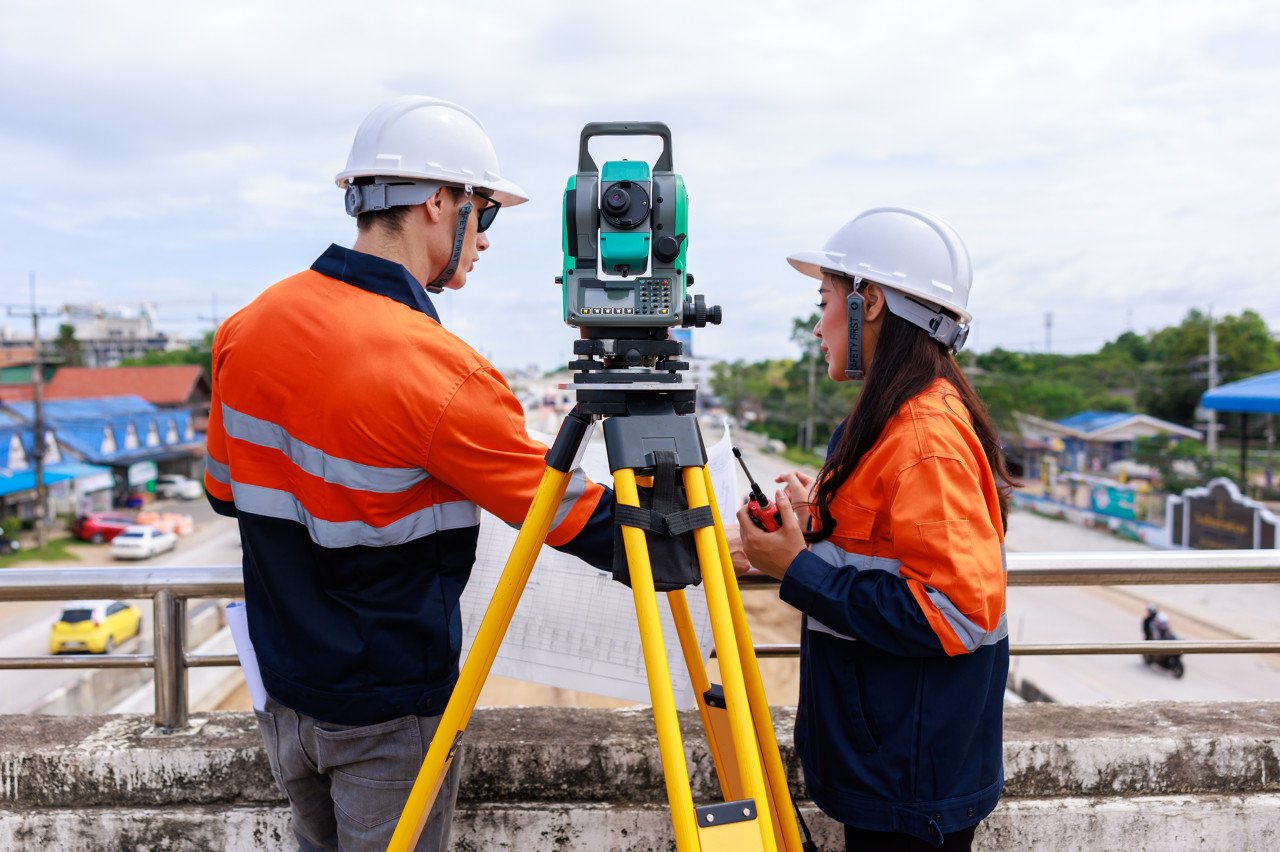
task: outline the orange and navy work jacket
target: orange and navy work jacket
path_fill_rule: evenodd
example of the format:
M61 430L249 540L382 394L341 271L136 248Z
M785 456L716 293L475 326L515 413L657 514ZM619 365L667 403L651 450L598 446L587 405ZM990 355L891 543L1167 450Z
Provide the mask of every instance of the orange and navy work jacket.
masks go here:
M293 710L336 724L372 724L405 715L441 713L457 676L461 639L459 599L474 563L481 508L516 526L523 521L545 469L546 447L527 436L522 409L503 377L463 340L444 329L423 289L401 264L332 245L308 271L284 279L222 324L215 338L205 486L214 509L239 519L250 632L268 694ZM574 470L546 543L607 569L612 561L612 493Z
M940 379L902 407L836 494L830 508L836 523L832 534L795 557L781 584L780 596L805 614L796 741L812 800L837 820L866 829L910 833L936 844L948 833L975 824L996 806L1003 784L1002 743L1003 696L1008 668L1004 534L997 485L964 403L950 383Z

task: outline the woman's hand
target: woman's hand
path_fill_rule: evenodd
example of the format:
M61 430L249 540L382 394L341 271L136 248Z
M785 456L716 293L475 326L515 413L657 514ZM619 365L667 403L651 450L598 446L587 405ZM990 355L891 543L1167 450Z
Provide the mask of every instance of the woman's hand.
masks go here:
M792 471L778 476L775 481L783 485L793 507L812 503L812 493L815 482L815 478L799 471Z
M744 504L737 513L742 549L751 565L772 577L781 580L796 555L806 549L805 542L798 518L785 491L780 490L775 493L774 507L780 515L782 522L781 528L773 532L767 532L756 527L748 514L748 505Z

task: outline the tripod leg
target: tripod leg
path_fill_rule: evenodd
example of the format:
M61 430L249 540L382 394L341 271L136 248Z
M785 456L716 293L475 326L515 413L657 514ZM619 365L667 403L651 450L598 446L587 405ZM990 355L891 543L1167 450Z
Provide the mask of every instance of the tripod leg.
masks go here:
M622 532L629 569L658 740L677 848L681 852L696 852L701 848L698 838L692 797L660 622L650 561L644 530L623 525ZM622 467L614 472L615 491L619 505L640 506L634 470Z
M779 847L789 852L802 852L802 840L794 815L795 811L770 712L735 572L725 531L721 523L709 471L704 468L706 490L715 522L715 530L725 581L728 602L739 647L747 693L771 798L772 813L779 838Z
M686 598L683 589L667 592L668 601L693 689L722 794L727 801L744 798L739 779L739 773L726 717L722 705L723 693L711 698L712 689Z
M453 759L499 648L567 487L575 451L586 438L588 422L571 414L563 424L555 445L548 454L548 464L465 662L388 847L389 852L407 852L415 847L445 775Z
M714 510L715 528L702 527L694 531L695 543L702 572L717 654L724 686L734 749L738 759L744 793L756 803L762 848L771 851L776 849L769 804L769 795L765 784L755 729L747 695L742 664L726 589L726 570L722 563L718 540L724 534L715 532L720 525ZM705 465L698 467L684 467L682 473L690 509L708 505L707 470Z

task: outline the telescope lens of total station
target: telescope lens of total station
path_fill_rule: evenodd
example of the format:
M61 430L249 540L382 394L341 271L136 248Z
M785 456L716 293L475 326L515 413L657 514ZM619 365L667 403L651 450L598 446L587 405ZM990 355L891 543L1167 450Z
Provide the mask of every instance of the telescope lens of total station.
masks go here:
M605 193L604 201L606 209L613 213L618 214L626 212L629 207L631 202L631 198L630 194L625 187L619 186L615 186Z

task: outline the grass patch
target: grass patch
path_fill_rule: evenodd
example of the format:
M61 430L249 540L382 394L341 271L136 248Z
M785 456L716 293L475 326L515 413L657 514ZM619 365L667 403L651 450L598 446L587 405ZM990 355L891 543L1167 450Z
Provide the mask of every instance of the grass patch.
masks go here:
M780 453L782 457L800 466L821 469L824 459L816 453L807 452L800 448L788 446L785 450Z
M83 543L72 537L66 537L50 540L44 548L30 549L25 549L15 554L0 556L0 569L11 567L18 563L33 561L52 562L79 561L79 555L69 549Z

